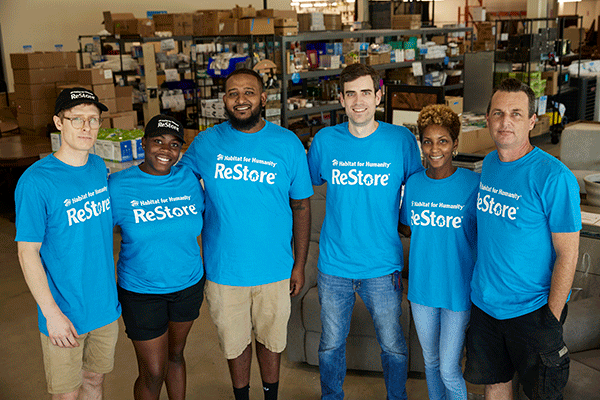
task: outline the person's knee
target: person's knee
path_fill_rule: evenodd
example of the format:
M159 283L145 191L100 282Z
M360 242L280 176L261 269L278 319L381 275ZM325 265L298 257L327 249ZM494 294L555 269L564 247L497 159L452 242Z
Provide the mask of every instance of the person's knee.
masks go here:
M82 376L83 374L83 381L84 385L93 386L95 387L102 386L104 381L104 374L96 373L84 370Z
M181 365L185 363L183 348L182 351L170 351L168 357L169 363Z

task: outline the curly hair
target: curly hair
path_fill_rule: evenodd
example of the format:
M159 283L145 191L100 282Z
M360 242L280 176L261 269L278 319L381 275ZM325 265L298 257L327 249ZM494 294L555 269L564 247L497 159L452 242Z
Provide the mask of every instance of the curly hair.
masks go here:
M446 105L436 104L430 104L422 109L419 114L417 121L418 129L421 134L421 141L422 139L422 135L426 128L431 125L437 125L447 129L453 142L455 142L459 135L461 127L461 123L460 119L456 113Z

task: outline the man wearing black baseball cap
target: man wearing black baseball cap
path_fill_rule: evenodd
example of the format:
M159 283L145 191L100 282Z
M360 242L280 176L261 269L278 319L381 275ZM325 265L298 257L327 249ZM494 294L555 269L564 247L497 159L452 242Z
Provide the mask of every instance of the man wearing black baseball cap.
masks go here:
M84 88L70 88L62 91L57 98L53 120L61 135L61 146L57 152L40 160L27 169L20 179L15 190L17 240L19 260L27 283L38 305L38 320L48 389L54 399L101 398L104 373L112 371L118 331L117 321L121 311L117 296L112 248L112 220L110 199L107 188L106 166L101 158L89 153L96 140L101 121L101 112L108 110L93 92Z

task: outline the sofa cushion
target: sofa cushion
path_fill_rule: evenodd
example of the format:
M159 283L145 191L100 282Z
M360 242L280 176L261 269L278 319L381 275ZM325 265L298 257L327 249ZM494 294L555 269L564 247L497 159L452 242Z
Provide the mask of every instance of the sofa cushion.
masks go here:
M600 297L591 297L586 299L570 302L568 304L568 311L567 318L563 327L563 338L571 353L573 353L600 348Z
M564 400L590 400L599 398L599 393L600 371L596 370L576 361L570 362L569 380L563 392Z
M594 369L600 372L600 349L595 349L597 350L583 351L584 352L571 353L570 357L572 361L575 361Z

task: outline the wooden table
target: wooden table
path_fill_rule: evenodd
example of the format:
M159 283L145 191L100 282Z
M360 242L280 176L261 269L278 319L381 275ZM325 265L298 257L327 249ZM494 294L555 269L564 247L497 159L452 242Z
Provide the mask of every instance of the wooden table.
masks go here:
M30 136L16 135L0 138L0 168L10 168L27 167L31 165L35 162L40 159L40 154L51 152L51 143L49 138L36 136Z

